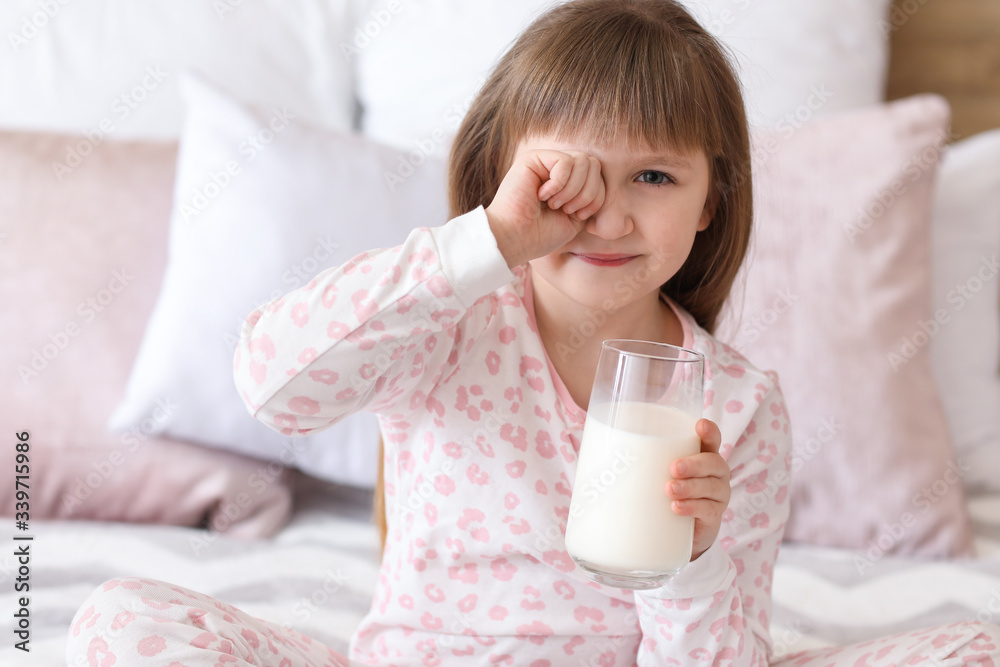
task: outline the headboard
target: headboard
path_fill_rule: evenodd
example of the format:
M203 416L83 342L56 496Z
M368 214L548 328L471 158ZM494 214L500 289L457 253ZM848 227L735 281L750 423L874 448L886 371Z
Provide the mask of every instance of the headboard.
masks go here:
M982 131L1000 127L1000 3L996 0L894 0L888 28L891 32L890 59L886 95L891 100L922 92L939 93L948 100L952 108L952 139L957 140Z

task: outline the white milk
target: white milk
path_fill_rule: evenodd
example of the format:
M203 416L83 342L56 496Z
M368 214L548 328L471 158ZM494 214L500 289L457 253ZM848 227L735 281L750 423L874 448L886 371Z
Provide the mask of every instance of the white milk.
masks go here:
M607 572L649 571L658 572L678 570L689 562L692 548L694 517L674 515L665 487L671 477L669 469L673 460L700 452L700 440L695 431L696 419L672 407L634 402L617 403L616 428L608 427L610 403L590 408L584 427L565 538L567 551L574 557Z

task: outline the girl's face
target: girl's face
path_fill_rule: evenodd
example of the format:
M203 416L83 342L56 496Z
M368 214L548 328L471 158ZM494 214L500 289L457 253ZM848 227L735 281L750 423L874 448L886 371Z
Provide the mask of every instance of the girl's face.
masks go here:
M714 213L714 198L708 198L711 176L705 151L684 152L652 149L646 144L599 147L585 135L560 141L551 136L530 136L518 145L517 154L531 149L579 150L599 159L607 196L602 208L588 220L578 235L556 251L531 261L533 273L559 292L583 306L612 312L637 301L658 299L658 291L680 268L689 255L697 232L707 228Z

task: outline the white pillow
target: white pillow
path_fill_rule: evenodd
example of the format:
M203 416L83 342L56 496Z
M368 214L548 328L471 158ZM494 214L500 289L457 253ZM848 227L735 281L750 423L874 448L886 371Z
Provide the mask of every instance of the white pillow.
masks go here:
M90 0L82 3L63 0L13 0L0 5L0 34L4 35L4 54L0 59L0 76L5 92L0 98L0 127L89 134L95 143L111 138L176 139L181 125L181 104L178 89L178 69L187 66L204 72L214 80L223 81L236 95L263 108L286 106L302 120L331 129L351 129L354 105L352 67L339 48L353 28L350 0Z
M973 493L1000 492L1000 306L1000 280L997 263L1000 258L1000 128L968 138L949 147L945 154L936 196L932 226L932 279L934 308L939 317L925 326L916 326L909 342L913 346L930 344L932 366L952 432L956 454L968 469L965 475L966 488Z
M188 110L179 153L168 260L163 285L130 377L125 398L108 424L116 431L142 423L154 413L157 400L168 395L181 404L163 430L175 437L209 444L259 457L284 459L308 473L342 483L366 486L374 484L377 459L377 423L373 414L357 414L316 435L288 439L249 416L232 380L233 353L243 320L255 308L306 283L322 269L341 264L363 250L400 244L414 226L437 226L447 221L444 167L438 163L424 163L399 182L384 178L406 156L353 135L311 128L295 119L284 126L278 115L246 109L198 77L182 74L181 89ZM272 138L254 151L246 137Z
M363 110L362 125L367 136L410 150L444 156L464 114L490 68L528 23L559 0L359 0L358 23L350 42L352 60L356 60L358 96ZM882 100L888 53L888 31L884 27L890 0L685 0L694 15L736 53L741 68L749 116L753 125L797 124L834 111L874 104Z

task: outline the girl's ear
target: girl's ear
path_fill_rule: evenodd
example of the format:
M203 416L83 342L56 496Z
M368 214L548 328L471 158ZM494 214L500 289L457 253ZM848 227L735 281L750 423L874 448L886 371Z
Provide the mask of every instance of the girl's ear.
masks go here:
M706 230L714 217L719 200L718 188L713 183L708 194L698 225L697 230L698 232Z

